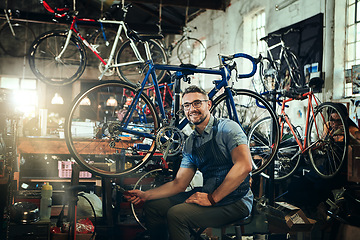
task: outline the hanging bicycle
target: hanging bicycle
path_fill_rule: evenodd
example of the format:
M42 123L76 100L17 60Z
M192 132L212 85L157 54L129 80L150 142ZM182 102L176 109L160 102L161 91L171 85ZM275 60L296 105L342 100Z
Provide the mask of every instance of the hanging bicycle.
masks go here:
M44 33L37 38L32 44L29 51L29 61L30 67L37 78L49 84L61 86L74 82L82 75L85 69L87 57L85 51L85 47L89 48L100 61L99 68L101 72L99 79L100 81L104 75L114 73L115 69L121 79L131 84L135 84L142 79L142 75L147 71L147 66L146 61L151 60L157 64L167 64L167 57L163 49L155 39L160 39L164 36L158 34L154 35L142 35L130 30L124 21L108 20L100 20L77 18L77 11L70 11L69 8L58 9L54 9L46 3L46 0L41 2L49 12L54 13L56 17L68 17L72 19L69 31L52 31ZM118 25L118 30L109 55L104 58L100 56L101 53L83 37L77 28L77 23L80 21L89 22L95 24L99 24L106 41L106 36L103 30L103 24L113 24ZM114 55L121 35L123 31L128 39L121 45L116 55ZM165 74L165 70L157 70L156 74L160 83ZM123 3L122 8L125 18L130 6ZM145 48L145 44L150 45L147 52Z
M260 66L259 74L261 74L261 78L264 79L266 78L266 73L271 69L275 69L277 73L277 79L276 79L281 86L281 88L288 89L291 87L300 87L304 85L303 81L301 78L301 71L300 66L298 60L296 56L285 44L283 40L283 36L288 34L292 32L298 32L292 28L284 33L280 34L270 34L267 36L260 39L261 41L265 41L269 47L267 49L268 57L264 57ZM277 58L274 57L273 50L280 47L280 51ZM279 42L270 46L269 43L269 39L278 39Z
M182 30L182 35L180 39L172 43L168 46L164 48L169 58L173 57L173 53L176 48L176 55L181 64L191 64L195 66L199 66L205 61L207 53L206 51L206 47L200 40L190 36L190 33L198 28L194 27L187 26L188 18L188 11L189 7L187 5L185 15L185 25ZM162 31L161 25L162 21L162 3L160 3L159 8L159 21L158 25L160 34Z
M27 49L34 40L35 39L35 35L32 29L26 23L14 22L13 15L18 13L8 9L4 9L4 15L6 20L0 25L0 47L7 55L15 57L24 57L27 53Z

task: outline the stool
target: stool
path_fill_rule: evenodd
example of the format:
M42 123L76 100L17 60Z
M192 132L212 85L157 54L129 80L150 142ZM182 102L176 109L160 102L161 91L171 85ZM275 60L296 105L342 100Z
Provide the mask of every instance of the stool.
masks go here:
M244 231L244 225L245 225L249 224L252 220L252 216L250 213L250 215L242 219L240 219L232 223L221 227L221 240L233 239L240 240L241 240L242 236L242 234ZM194 230L192 233L193 237L194 235L194 240L203 240L202 235L201 237L202 232L207 228L201 228L195 232ZM226 228L229 226L234 226L235 230L235 238L231 237L227 234L226 233Z

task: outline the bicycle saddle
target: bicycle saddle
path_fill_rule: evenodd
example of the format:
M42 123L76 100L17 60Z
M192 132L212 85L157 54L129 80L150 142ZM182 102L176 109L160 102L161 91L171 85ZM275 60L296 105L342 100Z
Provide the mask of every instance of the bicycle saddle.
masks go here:
M323 85L324 81L322 78L318 77L313 77L315 78L311 78L309 82L309 87L314 89L317 90L321 89Z

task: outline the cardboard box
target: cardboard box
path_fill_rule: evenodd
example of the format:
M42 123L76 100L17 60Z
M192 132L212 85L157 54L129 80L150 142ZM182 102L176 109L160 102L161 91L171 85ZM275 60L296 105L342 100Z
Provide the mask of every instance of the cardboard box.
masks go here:
M347 177L348 181L353 182L360 182L360 145L358 144L350 144L348 148L348 172Z
M267 206L267 210L266 215L268 221L269 231L271 233L279 233L300 232L304 232L311 231L316 221L312 219L307 218L303 211L299 208L285 202L276 202L275 207Z

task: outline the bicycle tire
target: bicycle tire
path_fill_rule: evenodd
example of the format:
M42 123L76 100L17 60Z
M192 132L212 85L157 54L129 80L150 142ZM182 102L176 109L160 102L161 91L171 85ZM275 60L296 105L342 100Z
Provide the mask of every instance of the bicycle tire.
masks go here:
M185 38L178 44L177 49L177 56L181 64L191 64L196 66L200 66L205 60L207 55L206 48L201 41L195 38L187 37L189 38ZM195 49L199 49L196 52ZM194 56L196 56L196 60Z
M124 81L130 84L135 85L142 81L144 77L148 70L148 64L144 63L138 63L117 67L117 71L120 78ZM130 40L126 40L120 47L115 59L116 59L116 64L125 63L129 63L134 62L138 60L135 54L130 45ZM164 50L158 42L153 40L148 41L152 59L154 64L166 64L168 60L167 61L167 56ZM146 61L147 57L145 51L144 43L136 42L136 46L142 58ZM162 83L166 72L165 70L155 70L156 75L158 83ZM150 76L149 79L153 79ZM152 81L149 83L152 84Z
M13 35L8 22L0 29L0 48L8 55L14 57L23 57L27 55L28 49L30 45L35 39L35 35L33 31L29 26L17 23L10 23L13 29L16 36Z
M266 57L263 57L260 62L259 65L259 76L263 87L263 91L260 92L263 92L270 91L274 89L277 89L279 85L277 78L277 71L275 65L271 59Z
M158 168L160 169L154 169L148 172L141 176L135 184L133 188L134 191L136 189L144 191L157 187L158 187L167 182L172 180L173 179L172 172L174 172L170 169L166 170L168 169ZM143 214L141 206L136 206L132 203L130 204L132 213L136 221L143 229L147 230L147 229L144 222L144 214Z
M38 79L48 84L56 86L62 86L70 84L78 79L84 72L86 65L86 52L82 43L76 38L72 36L66 50L60 60L55 59L62 49L66 40L68 32L66 31L52 31L41 34L31 45L29 52L29 64L32 71Z
M288 132L283 132L278 151L276 157L274 161L274 180L279 181L284 180L292 176L298 167L301 159L301 155L300 154L292 160L293 156L301 150L295 139L290 129L283 129ZM249 138L251 139L253 134L257 131L258 128L269 128L271 125L271 117L265 117L267 118L261 119L254 124L249 133ZM253 160L253 168L256 169L261 167L260 163ZM301 139L299 134L295 127L292 126L297 137ZM261 175L266 178L270 176L263 172L262 171Z
M136 88L124 82L112 80L102 82L80 94L75 98L68 113L65 125L65 135L67 147L77 163L85 169L96 175L104 177L115 177L135 171L144 165L152 156L156 149L156 142L154 138L139 136L139 132L146 133L154 136L159 126L158 114L156 114L154 105L145 93L141 93L139 101L137 104L139 110L145 104L147 109L146 113L138 111L132 115L127 128L133 131L127 132L120 130L123 125L121 120L125 118L125 110L132 100L132 95L137 93ZM107 100L112 98L112 104ZM83 104L86 100L88 105ZM139 145L139 149L134 147Z
M284 58L286 62L293 85L298 88L303 86L303 83L301 83L301 79L300 66L298 60L296 56L292 51L288 50L287 49L284 53Z
M266 100L256 93L252 91L244 89L232 89L233 96L236 107L237 114L240 122L239 122L248 138L248 143L250 150L253 159L260 159L264 162L258 168L254 168L252 172L255 175L263 171L270 163L276 155L279 146L280 134L279 126L277 122L277 118L269 103ZM266 117L270 117L274 122L273 127L265 129L258 133L259 135L270 136L266 145L266 149L262 146L258 146L256 138L249 138L249 132L255 122ZM230 116L227 106L227 95L224 93L213 101L213 105L210 111L215 117L222 118L229 118L235 120ZM264 152L267 153L265 156Z
M309 123L309 127L307 135L307 143L310 147L309 152L309 156L311 165L315 171L321 178L328 179L334 177L341 169L346 158L349 139L349 134L348 125L346 120L342 113L342 110L333 103L327 102L319 105L316 109ZM339 121L334 122L330 120L337 113Z

